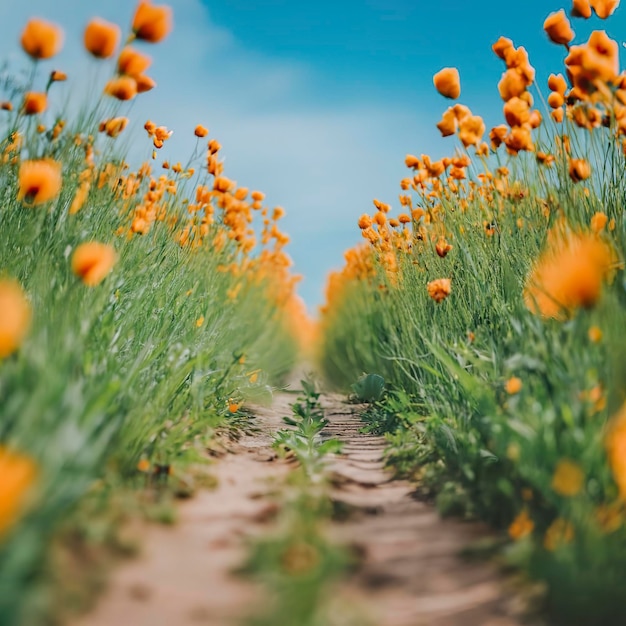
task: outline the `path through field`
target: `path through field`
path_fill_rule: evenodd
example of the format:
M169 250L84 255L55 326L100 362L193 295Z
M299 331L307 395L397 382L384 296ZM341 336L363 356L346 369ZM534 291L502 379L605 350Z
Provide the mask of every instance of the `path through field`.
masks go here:
M348 513L330 527L330 538L354 549L362 562L335 593L337 602L350 604L374 626L512 626L519 623L510 614L510 604L498 571L493 565L465 561L458 552L487 532L479 525L440 519L432 507L414 498L410 483L394 479L383 467L384 439L359 432L362 426L356 409L336 396L323 396L329 424L322 435L343 440L343 452L331 460L332 496ZM74 626L180 626L193 625L228 626L239 623L262 604L263 590L233 573L245 561L248 539L271 530L277 503L273 495L293 465L277 457L271 446L274 432L283 425L281 417L288 414L294 395L278 394L271 408L258 408L255 423L257 431L243 436L213 467L219 486L179 505L179 521L174 527L149 526L144 534L142 555L114 570L108 587L93 611L75 622ZM279 626L294 626L287 615Z

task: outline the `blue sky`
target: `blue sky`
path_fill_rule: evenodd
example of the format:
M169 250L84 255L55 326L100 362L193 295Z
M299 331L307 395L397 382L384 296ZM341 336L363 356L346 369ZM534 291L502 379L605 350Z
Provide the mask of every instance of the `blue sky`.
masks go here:
M194 149L193 126L203 122L223 145L227 174L241 184L266 191L269 204L286 207L285 227L293 239L290 248L296 271L305 275L300 291L312 310L321 302L326 273L341 265L343 251L361 240L356 224L359 214L371 210L373 197L397 205L400 179L405 176L404 157L407 153L441 156L453 152L455 139L441 139L435 125L448 104L432 87L432 74L445 66L458 66L463 86L460 101L485 118L488 126L503 122L497 84L504 67L489 47L502 34L528 49L543 92L548 73L561 70L565 50L548 42L541 25L550 12L569 6L547 0L530 0L517 4L491 0L475 3L452 0L442 3L413 0L320 0L302 3L291 0L174 0L175 30L162 44L143 48L155 59L150 72L159 85L155 91L141 96L128 112L131 122L140 129L147 117L176 130L162 157L182 161ZM127 25L136 4L130 0L55 0L25 0L19 3L0 1L0 58L11 56L15 64L21 61L17 38L27 18L36 14L64 25L67 43L62 54L50 64L69 71L75 85L95 66L81 50L82 28L94 14ZM610 20L572 21L579 42L585 40L592 28L604 29L621 43L626 36L626 9L620 8Z

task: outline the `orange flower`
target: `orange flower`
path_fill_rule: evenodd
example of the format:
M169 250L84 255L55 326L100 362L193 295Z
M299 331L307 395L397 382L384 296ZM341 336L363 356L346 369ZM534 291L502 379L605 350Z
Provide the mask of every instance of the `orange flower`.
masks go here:
M518 515L511 524L508 529L509 535L513 540L518 540L530 534L534 529L534 523L528 514L528 510L524 509Z
M31 206L45 203L53 199L59 194L62 184L61 163L48 159L36 160L23 161L20 166L18 178L19 180L19 186L17 200Z
M602 339L603 334L601 329L597 326L591 326L588 331L588 336L589 340L593 343L599 343Z
M529 275L524 292L525 305L534 313L547 317L562 319L564 315L579 307L592 307L601 295L603 281L607 278L616 261L615 254L611 247L597 236L589 233L552 233L550 237L548 247L542 254Z
M7 111L11 111L13 110L13 106L11 102L9 101L4 101L0 102L0 109L3 110Z
M456 117L452 108L448 108L443 114L440 122L436 125L440 132L443 137L454 135L456 131L457 122Z
M489 136L492 148L495 150L503 143L508 131L507 125L499 125L499 126L492 128L489 134Z
M452 245L448 243L444 237L441 237L435 247L436 252L439 257L445 258L449 252L453 247Z
M119 74L135 77L144 73L152 63L151 57L136 50L130 46L126 46L120 53L117 64Z
M0 449L0 474L3 478L0 482L0 536L4 535L11 526L17 521L20 511L23 507L26 494L33 484L37 475L37 467L32 459L24 455L11 450L2 445Z
M568 75L573 86L584 94L595 89L594 82L598 80L607 83L615 80L619 72L619 48L617 42L609 38L604 31L594 31L586 44L571 46L569 54L565 60Z
M195 136L202 138L206 137L208 133L208 129L205 127L201 125L197 125L194 131Z
M155 6L148 0L140 0L133 19L132 25L132 29L137 39L144 40L153 43L157 43L166 37L172 29L172 12L171 8L165 5Z
M84 44L87 51L95 57L103 59L112 57L119 43L121 35L121 28L116 24L108 22L100 18L94 18L88 24L85 29L84 36Z
M544 22L543 27L549 38L556 44L567 45L573 40L575 35L572 29L563 9L562 9L557 12L550 14Z
M118 118L113 118L101 123L99 128L100 132L105 132L110 137L117 137L127 126L130 120L126 117L116 117Z
M145 473L149 471L151 466L150 462L148 459L142 458L137 464L137 470L140 472Z
M137 89L137 93L144 93L151 90L156 87L156 82L150 77L146 75L139 75L134 77L136 84Z
M31 318L31 308L21 287L17 282L5 279L0 281L0 359L13 353L21 343L28 329Z
M49 79L50 83L57 82L63 82L67 80L67 74L64 72L57 70L53 70L50 74L50 75Z
M551 74L548 79L548 85L549 89L560 94L562 96L564 96L567 90L567 84L564 77L560 74Z
M554 91L549 94L547 99L548 105L553 109L557 109L564 104L564 98L562 94L558 92Z
M428 295L438 303L442 301L450 295L451 291L451 280L447 278L440 278L428 283L427 286Z
M452 99L457 99L460 95L461 90L460 83L460 79L458 69L454 68L444 68L433 76L433 83L438 92L445 97Z
M47 97L46 93L40 92L27 92L24 96L23 108L24 114L29 115L44 113L47 107Z
M518 394L521 390L523 386L522 380L517 377L510 377L505 384L505 390L507 394L512 395Z
M528 81L524 77L517 69L513 68L508 70L503 74L498 86L499 92L502 99L506 101L512 98L521 96L529 85Z
M123 101L132 100L137 94L137 83L131 76L122 76L111 80L105 85L104 93Z
M570 159L569 164L569 174L571 179L575 182L579 182L585 180L591 176L591 167L589 163L584 159Z
M612 15L616 8L618 7L620 0L589 0L589 3L596 13L599 18L605 19Z
M77 246L72 257L71 263L73 272L88 286L97 286L109 274L116 260L116 254L114 248L109 245L96 242L87 242Z
M573 4L571 14L575 17L581 17L587 19L591 16L591 9L590 0L573 0Z
M609 464L615 481L618 487L619 493L622 500L626 500L626 403L624 403L616 415L612 418L606 441L606 446Z
M486 128L482 118L479 116L470 115L459 122L459 137L465 147L472 145L478 145L481 141Z
M570 543L574 537L574 528L570 523L561 518L557 518L546 531L543 544L545 549L549 551L554 551L563 545Z
M578 494L582 489L584 481L584 475L582 470L578 464L568 459L561 459L558 463L553 476L551 484L552 489L560 495L567 497L572 497Z
M597 233L601 232L605 227L608 221L608 218L606 214L602 212L596 212L592 217L590 223L591 230Z
M231 401L229 404L228 409L231 414L235 414L239 410L240 406L239 404L234 402L235 401Z
M507 101L504 105L503 110L507 123L512 127L517 126L521 126L529 121L530 117L530 109L528 103L520 98L514 97Z
M57 25L38 18L32 18L27 23L21 36L21 45L25 52L35 60L51 58L59 52L63 43L63 31Z

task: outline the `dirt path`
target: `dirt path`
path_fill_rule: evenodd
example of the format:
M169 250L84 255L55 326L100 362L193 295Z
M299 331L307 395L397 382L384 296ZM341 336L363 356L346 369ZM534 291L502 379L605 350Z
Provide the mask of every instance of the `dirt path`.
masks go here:
M139 557L120 565L112 574L105 593L100 597L95 610L75 622L74 626L229 626L250 613L250 609L261 600L261 590L253 584L235 575L233 571L245 561L247 550L246 539L265 531L277 508L271 495L282 482L289 469L288 464L278 459L271 446L274 432L284 426L281 417L290 413L289 404L294 398L284 394L276 397L272 410L258 408L253 424L257 432L243 435L239 441L229 446L229 453L215 463L211 470L218 483L217 489L201 491L191 500L182 502L178 508L178 522L173 526L148 525L141 539L142 549Z
M361 433L363 426L356 409L345 404L340 397L326 396L326 415L331 422L322 434L344 441L343 452L333 460L331 467L334 484L332 498L352 511L346 521L334 524L334 535L340 542L352 546L362 557L362 564L344 589L352 598L359 598L368 605L373 624L377 626L515 626L521 624L512 615L512 604L504 588L501 574L493 565L482 562L470 562L460 556L460 552L471 543L488 535L488 530L480 524L441 519L432 506L413 498L414 487L406 481L394 480L383 464L384 438Z
M485 529L477 525L441 520L431 506L413 499L410 483L394 480L383 467L384 439L360 433L362 425L356 412L337 397L326 396L324 402L330 422L322 435L345 441L344 452L330 461L333 482L332 497L352 511L344 521L332 523L331 536L340 543L353 546L363 557L362 563L337 593L337 599L358 606L372 626L513 626L519 623L508 615L506 597L494 566L464 562L457 553L467 544L485 534ZM276 458L271 446L274 431L283 426L281 417L288 414L294 395L278 395L271 409L259 409L254 422L259 431L242 437L213 468L219 485L214 491L204 491L179 507L179 521L174 527L147 526L141 556L120 566L112 575L108 587L93 612L74 622L73 626L232 626L262 601L262 590L232 573L246 560L248 538L269 531L276 506L272 494L288 474L290 465ZM284 623L275 626L293 626L286 615Z

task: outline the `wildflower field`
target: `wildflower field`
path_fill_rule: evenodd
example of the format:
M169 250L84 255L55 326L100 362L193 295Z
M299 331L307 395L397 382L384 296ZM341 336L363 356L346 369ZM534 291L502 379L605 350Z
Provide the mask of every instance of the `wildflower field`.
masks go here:
M624 274L625 222L626 78L619 68L619 44L598 29L585 41L577 42L569 18L562 9L549 15L543 26L550 40L563 48L564 66L553 70L547 85L536 84L528 50L504 37L493 43L493 52L502 60L503 74L498 86L506 123L487 131L481 117L459 102L445 109L438 127L442 136L459 137L448 157L433 161L426 155L406 157L407 175L401 182L400 211L396 214L386 202L374 201L375 213L361 215L358 224L367 242L347 252L344 268L331 277L321 322L320 361L328 379L347 389L363 372L383 376L389 392L366 416L372 429L388 434L392 464L434 496L441 512L477 516L509 532L508 559L547 585L547 603L555 624L623 624L622 592L626 581L626 527L624 523L626 419L626 298ZM619 2L574 0L572 19L609 18ZM443 68L433 79L436 90L453 101L460 96L462 79L455 68Z
M365 242L347 251L343 268L329 276L326 299L314 328L299 297L280 223L284 210L266 205L265 195L228 179L221 145L200 122L195 129L196 150L175 163L160 155L173 130L132 116L132 101L152 89L150 48L167 37L173 26L172 8L141 0L127 28L94 17L82 34L86 56L110 69L109 77L79 110L67 110L66 75L53 64L66 36L61 25L36 17L25 24L19 40L30 70L4 76L0 91L0 624L50 625L63 602L64 574L55 573L63 554L87 543L116 544L116 527L131 514L119 494L146 505L150 517L169 517L163 499L202 483L208 450L219 438L241 436L251 425L246 405L268 399L302 360L313 361L328 387L367 402L363 428L387 439L387 462L396 474L414 481L422 497L434 500L441 514L484 520L494 528L504 562L543 585L542 610L552 624L621 624L626 573L626 223L626 74L619 67L620 44L598 28L586 41L576 41L576 20L610 19L620 0L574 0L573 6L549 14L542 27L563 52L563 67L555 67L546 85L536 83L531 51L503 36L491 44L504 69L498 88L505 123L488 130L481 116L458 101L444 110L437 129L451 142L450 157L406 156L398 210L382 200L356 220ZM325 624L312 616L324 583L346 575L348 556L325 543L318 523L333 516L324 484L324 458L341 450L336 441L318 442L326 423L318 393L308 382L287 430L278 431L276 446L299 460L301 491L289 497L290 568L280 572L282 542L258 544L253 562L283 595L266 623L279 623L285 611L299 616L297 624ZM444 68L433 77L434 88L449 101L460 99L462 78L456 68ZM142 143L136 160L124 138L134 130ZM297 575L319 560L315 576L305 585ZM305 530L314 551L297 533Z

